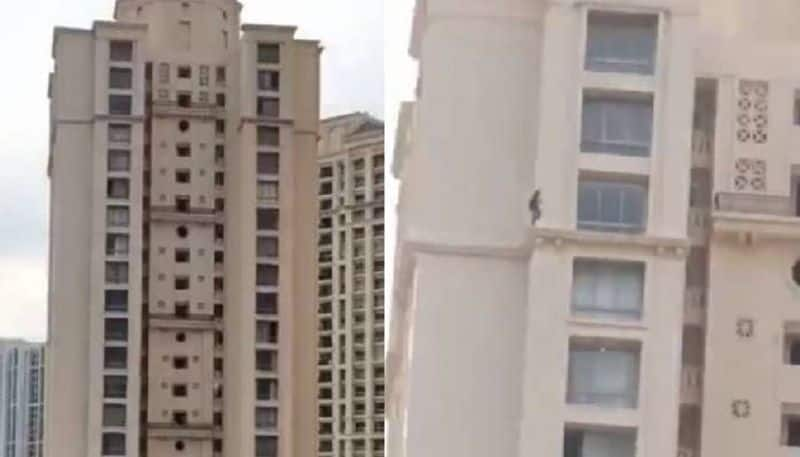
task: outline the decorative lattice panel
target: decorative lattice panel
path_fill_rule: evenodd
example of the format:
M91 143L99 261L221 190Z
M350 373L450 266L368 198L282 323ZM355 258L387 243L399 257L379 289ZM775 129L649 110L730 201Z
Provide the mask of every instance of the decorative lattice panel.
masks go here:
M748 158L738 158L735 163L734 188L738 191L751 191L762 192L766 191L766 163L764 160Z
M731 405L732 409L732 413L734 417L739 418L748 418L751 413L751 406L749 400L734 400Z
M744 143L765 144L768 139L768 105L769 87L768 82L764 81L746 80L740 80L739 85L737 120L737 138L739 142Z
M755 323L753 319L745 318L741 318L737 320L736 327L736 334L741 338L752 338L754 335L755 327Z

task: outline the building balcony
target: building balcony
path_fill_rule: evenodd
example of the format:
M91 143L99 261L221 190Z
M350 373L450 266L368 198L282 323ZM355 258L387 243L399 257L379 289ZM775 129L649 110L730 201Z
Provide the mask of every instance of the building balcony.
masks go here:
M152 206L150 209L150 218L152 221L175 222L192 222L199 223L214 224L216 220L216 214L215 210L206 208L191 208L187 211L180 211L174 206Z
M177 317L171 314L160 314L150 313L148 323L151 328L157 328L175 330L175 329L194 330L213 330L220 327L218 320L215 319L213 315L192 315L187 318Z
M693 366L687 365L682 368L681 381L681 404L700 405L702 398L702 380L703 368L699 366Z
M706 310L705 303L705 290L700 287L687 287L684 293L684 324L689 325L701 326L705 325Z
M205 439L210 440L214 438L214 428L213 424L190 424L180 425L172 423L149 423L147 426L147 433L149 438L171 439L181 438L190 439Z
M795 202L790 196L763 194L755 194L720 192L715 195L714 202L713 224L712 226L714 237L725 234L730 235L742 242L755 242L761 239L784 240L795 240L800 239L800 218L795 207Z
M179 117L202 118L215 118L225 113L224 109L212 104L202 104L194 103L189 106L182 106L174 101L169 101L157 100L152 102L152 113L154 117Z
M796 217L794 206L790 197L779 195L738 193L728 192L718 192L715 197L715 210L719 212L732 213L756 214L760 215L786 217Z

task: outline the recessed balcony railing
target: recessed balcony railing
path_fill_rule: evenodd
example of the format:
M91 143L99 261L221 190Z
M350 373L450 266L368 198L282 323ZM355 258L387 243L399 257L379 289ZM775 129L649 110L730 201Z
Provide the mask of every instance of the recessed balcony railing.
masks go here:
M155 117L164 116L200 117L207 118L215 118L219 115L224 113L224 109L212 104L205 104L193 103L188 106L182 106L174 101L164 101L156 100L152 102L152 112Z
M724 192L720 192L715 195L714 202L715 211L767 215L785 217L795 217L794 205L791 198L787 196L763 194L755 194Z
M701 287L687 287L684 293L684 323L692 325L704 325L705 319L705 290Z
M681 401L685 404L700 404L702 396L702 377L703 369L699 366L691 366L687 365L682 368L681 383Z

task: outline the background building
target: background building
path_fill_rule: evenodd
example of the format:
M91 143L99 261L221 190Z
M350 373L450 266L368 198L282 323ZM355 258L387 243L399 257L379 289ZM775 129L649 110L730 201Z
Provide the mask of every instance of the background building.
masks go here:
M52 457L122 456L310 456L316 454L316 347L316 273L317 145L319 130L319 42L294 39L294 26L240 25L240 4L232 0L117 0L114 22L95 21L92 31L56 28L53 47L55 70L51 77L51 214L49 342L45 454Z
M730 0L534 1L418 0L411 49L421 66L417 101L402 107L394 170L401 182L390 354L388 453L394 457L454 455L663 457L797 455L800 441L800 189L800 112L800 7L795 2ZM541 198L530 205L535 189Z
M318 412L319 418L319 434L318 455L322 457L382 457L384 453L385 378L384 345L384 123L362 112L327 119L323 121L319 157L319 238L318 242L319 282Z
M7 457L41 457L43 453L44 373L44 344L32 343L15 340L0 340L0 455Z

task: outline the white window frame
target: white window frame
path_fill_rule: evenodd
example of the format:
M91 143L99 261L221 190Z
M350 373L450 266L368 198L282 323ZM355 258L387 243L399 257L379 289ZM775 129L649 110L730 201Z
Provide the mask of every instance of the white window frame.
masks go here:
M578 185L577 212L577 226L579 230L586 230L610 232L641 233L646 230L648 221L649 189L647 184L634 181L613 180L588 177L580 177ZM593 191L597 193L602 191L609 192L616 190L629 193L622 196L622 201L619 205L620 213L617 220L606 220L600 217L596 220L581 220L581 195L588 187L594 187ZM625 222L625 211L631 204L630 199L635 197L634 192L642 192L641 213L638 222ZM603 213L602 202L603 195L599 194L595 197L599 199L597 213ZM626 207L625 201L629 201Z
M646 274L646 266L644 262L624 260L613 260L594 258L576 257L573 262L573 275L571 309L573 315L585 317L626 321L638 321L642 320Z
M659 46L662 40L661 28L663 20L662 13L655 11L628 10L618 9L589 9L584 16L584 30L583 67L586 71L602 73L620 73L652 76L657 72L659 57ZM639 32L646 30L645 26L652 26L652 49L647 49L649 56L642 58L628 58L624 56L600 55L593 58L591 50L597 48L592 45L593 20L600 26L604 25L617 34L626 32L624 25L626 18L629 22L627 30L632 30L633 26L640 28ZM635 40L631 40L631 45L640 45L644 41L638 36ZM625 50L623 46L616 45L609 48ZM608 24L616 21L620 24ZM645 24L650 20L654 24Z
M589 405L614 409L636 409L638 405L641 360L641 347L632 342L609 342L595 341L589 342L571 341L569 351L569 364L567 386L567 403L577 405Z
M600 92L588 90L583 93L580 118L581 124L580 150L584 153L600 153L638 157L647 157L651 155L653 145L655 113L655 102L653 94L605 91ZM594 130L599 130L600 136L592 139L588 134ZM591 120L598 120L600 125L590 128ZM649 120L649 124L633 124ZM626 116L631 113L635 115Z

